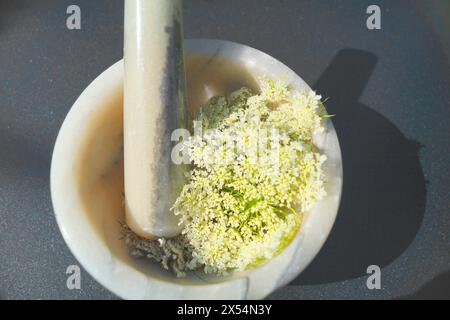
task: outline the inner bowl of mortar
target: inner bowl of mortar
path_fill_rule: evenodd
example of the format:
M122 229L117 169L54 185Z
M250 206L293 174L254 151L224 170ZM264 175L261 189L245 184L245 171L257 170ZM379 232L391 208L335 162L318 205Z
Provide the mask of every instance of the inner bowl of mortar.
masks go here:
M207 276L199 272L188 274L187 278L178 278L152 261L132 257L122 238L121 224L124 220L123 195L123 60L113 65L96 78L83 92L71 108L59 132L54 149L51 168L51 193L54 210L59 227L68 246L80 263L98 282L117 295L126 299L260 299L293 280L316 256L330 232L338 210L342 188L342 162L338 139L331 121L325 118L325 132L314 137L314 142L327 157L325 167L327 196L313 207L305 216L302 228L290 245L277 256L258 267L226 277ZM191 116L196 108L207 101L211 96L228 94L244 85L258 91L258 78L262 76L277 79L282 76L297 91L310 90L309 86L288 67L265 53L247 46L223 40L195 39L185 41L186 72L189 112Z

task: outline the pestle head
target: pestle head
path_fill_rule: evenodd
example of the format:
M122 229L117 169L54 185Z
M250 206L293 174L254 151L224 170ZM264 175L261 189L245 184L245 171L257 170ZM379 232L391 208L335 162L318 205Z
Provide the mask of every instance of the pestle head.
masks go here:
M176 236L181 230L176 217L170 209L178 194L183 181L183 169L172 162L171 158L172 146L171 135L174 129L186 128L185 86L181 0L125 0L124 37L124 135L125 199L126 221L130 228L139 235L148 238Z

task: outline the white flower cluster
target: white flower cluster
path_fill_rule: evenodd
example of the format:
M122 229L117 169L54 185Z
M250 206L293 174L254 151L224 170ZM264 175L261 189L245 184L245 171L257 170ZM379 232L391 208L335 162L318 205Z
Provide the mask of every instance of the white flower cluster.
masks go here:
M180 215L184 226L183 233L192 248L193 265L203 265L206 271L223 274L233 270L243 270L256 265L278 253L291 241L300 227L302 214L325 195L322 165L327 158L318 151L313 142L313 134L323 131L322 118L325 112L320 96L312 92L293 94L283 82L267 80L262 86L261 94L254 95L249 89L243 88L226 97L214 97L200 111L194 126L205 134L190 137L183 145L193 164L188 183L184 187L174 206L175 213Z

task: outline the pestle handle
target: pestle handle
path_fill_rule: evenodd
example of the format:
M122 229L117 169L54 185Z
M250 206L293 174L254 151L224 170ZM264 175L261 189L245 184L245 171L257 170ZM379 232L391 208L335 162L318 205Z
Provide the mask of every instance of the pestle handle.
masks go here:
M124 137L125 199L126 221L129 227L140 236L152 239L156 237L172 237L180 232L177 218L170 210L178 193L183 173L171 160L172 143L170 138L174 129L186 127L185 88L185 80L183 59L182 0L125 0L124 35Z

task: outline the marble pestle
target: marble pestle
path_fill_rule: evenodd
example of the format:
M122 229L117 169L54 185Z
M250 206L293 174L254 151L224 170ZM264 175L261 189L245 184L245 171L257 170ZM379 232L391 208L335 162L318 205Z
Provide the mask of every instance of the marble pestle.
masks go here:
M124 135L125 199L126 221L129 227L140 236L151 239L162 237L173 237L181 231L176 217L170 210L179 190L183 177L182 169L174 164L171 159L172 144L171 137L173 130L186 127L185 86L185 79L183 57L183 36L181 0L125 0L124 35Z

